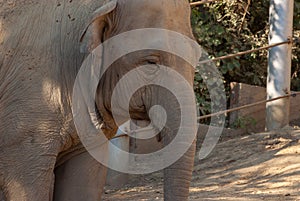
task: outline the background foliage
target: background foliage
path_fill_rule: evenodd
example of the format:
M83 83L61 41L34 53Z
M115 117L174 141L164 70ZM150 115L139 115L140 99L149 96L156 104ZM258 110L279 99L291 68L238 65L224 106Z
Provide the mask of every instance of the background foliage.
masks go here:
M199 43L210 56L212 58L260 47L268 45L269 19L269 0L223 0L223 1L201 5L192 9L192 23L194 30L194 34ZM227 59L215 63L224 78L225 82L226 92L228 95L230 82L239 82L261 86L266 86L267 68L267 50L235 58ZM206 114L211 112L210 96L208 92L205 80L205 76L201 75L201 70L197 70L196 74L194 87L201 114ZM292 90L300 90L300 51L299 44L295 44L293 50L292 73ZM300 37L300 0L295 0L294 23L294 35Z

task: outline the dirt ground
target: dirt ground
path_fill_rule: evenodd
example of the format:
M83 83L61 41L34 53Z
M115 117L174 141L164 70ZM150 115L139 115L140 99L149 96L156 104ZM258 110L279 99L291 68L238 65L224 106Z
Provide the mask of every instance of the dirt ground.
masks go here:
M263 200L272 201L293 201L300 200L300 130L293 129L239 136L219 143L211 154L205 159L201 161L196 160L192 183L190 190L190 200L217 201L221 200L236 201L259 201ZM129 184L122 188L116 189L106 187L103 201L136 201L142 201L163 200L162 180L162 174L159 172L154 174L139 176L130 176L130 180Z

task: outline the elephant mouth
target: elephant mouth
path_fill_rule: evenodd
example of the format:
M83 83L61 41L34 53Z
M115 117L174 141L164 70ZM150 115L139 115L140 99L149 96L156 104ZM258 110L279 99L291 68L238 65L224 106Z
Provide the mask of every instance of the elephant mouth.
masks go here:
M140 110L130 111L130 118L129 120L118 126L114 123L113 124L110 122L114 121L112 116L108 117L113 121L105 121L108 119L103 117L96 103L95 104L95 112L97 120L96 125L97 123L97 128L101 129L104 133L108 139L110 139L121 132L123 133L121 134L129 134L128 132L133 132L139 136L143 136L147 138L154 133L158 134L159 136L161 135L156 132L158 131L154 125L152 125L150 118L145 110ZM129 127L125 133L123 128L125 124L127 124L130 119L133 122L133 124L132 131L131 131ZM156 135L152 136L153 137Z
M140 133L139 130L143 133L146 132L142 127L146 127L150 125L151 121L146 111L139 109L131 110L129 111L130 117L122 119L122 121L117 124L114 119L111 113L111 112L108 111L104 114L101 113L99 108L95 102L95 110L96 122L94 122L97 128L102 130L107 138L108 139L112 139L114 136L118 134L118 129L123 130L119 128L121 128L124 123L125 125L127 121L130 120L134 122L139 122L136 124L140 125L144 125L142 126L134 129L138 129L137 133Z

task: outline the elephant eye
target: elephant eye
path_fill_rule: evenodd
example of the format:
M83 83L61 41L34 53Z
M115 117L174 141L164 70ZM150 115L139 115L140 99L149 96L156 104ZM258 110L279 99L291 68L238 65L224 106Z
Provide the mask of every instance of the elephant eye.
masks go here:
M151 60L147 60L147 63L150 64L157 64L155 61Z
M143 59L143 64L147 65L148 64L153 65L160 64L160 57L158 56L150 55L152 56L148 56Z

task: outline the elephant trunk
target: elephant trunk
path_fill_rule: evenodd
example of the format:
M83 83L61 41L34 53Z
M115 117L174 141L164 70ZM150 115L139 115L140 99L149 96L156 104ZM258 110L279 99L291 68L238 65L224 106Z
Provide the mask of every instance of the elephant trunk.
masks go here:
M166 110L167 120L164 128L161 132L162 141L164 147L170 147L164 157L164 161L167 161L170 157L174 159L173 163L166 165L164 171L164 201L184 201L188 200L190 183L191 182L194 163L194 159L196 148L196 142L195 138L197 129L196 112L195 98L194 97L193 92L186 93L186 91L180 91L179 94L173 94L167 90L158 89L155 94L158 94L159 99L155 101L150 105L159 105Z
M189 192L190 182L192 178L192 174L194 163L194 158L196 146L195 140L189 149L179 160L169 167L164 170L164 200L167 201L184 201L188 200Z
M188 149L177 161L170 166L164 169L164 201L184 201L188 200L190 183L192 178L192 174L194 165L194 159L196 148L196 140L189 142L184 140L179 143L177 147L187 147ZM178 129L174 129L168 134L161 133L164 136L163 141L164 146L168 146L174 139L175 135L182 135L181 138L189 138L195 134L193 133L177 133ZM170 123L170 127L172 128L172 123L174 123L172 119L167 121L171 122ZM191 129L186 129L189 130Z

